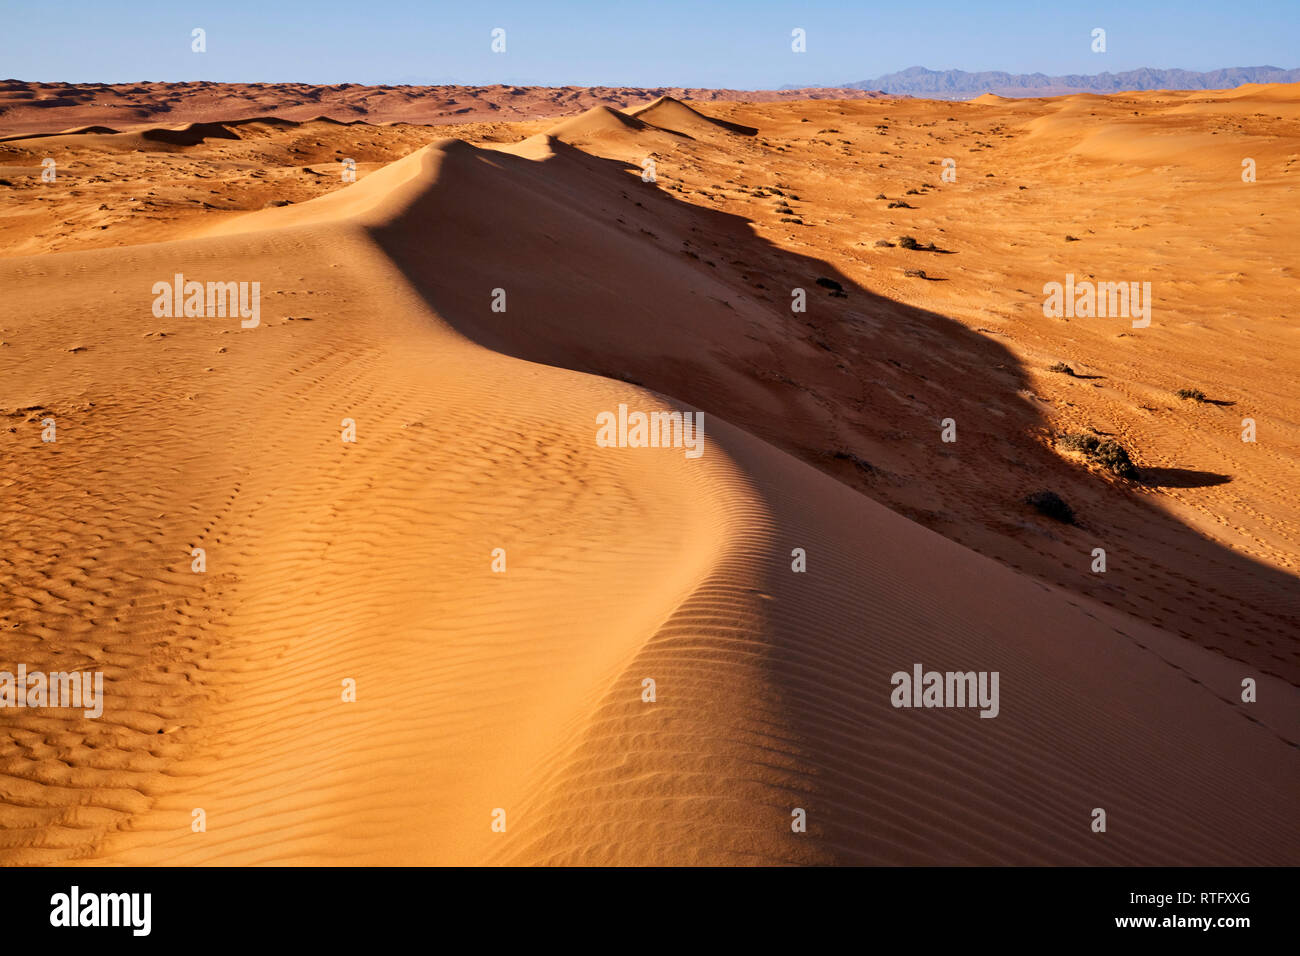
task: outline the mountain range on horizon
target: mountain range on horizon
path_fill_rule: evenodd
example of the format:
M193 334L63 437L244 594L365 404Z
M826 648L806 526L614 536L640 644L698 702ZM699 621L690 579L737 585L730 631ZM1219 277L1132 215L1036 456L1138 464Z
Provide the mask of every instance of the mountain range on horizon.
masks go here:
M1226 89L1249 83L1283 83L1300 82L1300 69L1284 69L1272 66L1234 67L1205 72L1176 69L1143 68L1116 73L1104 72L1099 74L1050 76L1041 73L1019 74L997 71L931 70L920 65L858 82L844 84L844 88L877 90L885 93L935 99L962 100L989 93L1010 97L1048 96L1082 92L1105 93L1167 89Z

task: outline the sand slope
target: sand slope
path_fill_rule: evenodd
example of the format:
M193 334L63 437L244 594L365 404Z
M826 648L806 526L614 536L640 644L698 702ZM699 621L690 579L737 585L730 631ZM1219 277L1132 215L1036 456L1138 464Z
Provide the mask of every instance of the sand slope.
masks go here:
M1075 593L1033 579L908 520L712 411L801 419L782 392L752 377L747 360L775 342L776 320L708 263L681 253L675 232L704 222L638 178L634 158L665 133L621 122L598 138L612 159L582 152L554 133L506 150L438 141L324 198L233 219L195 239L0 261L6 298L0 314L5 506L0 512L6 654L33 667L94 666L107 672L110 703L101 722L30 710L6 721L0 758L0 861L11 863L1295 863L1296 688ZM597 447L595 415L617 407L684 408L681 400L627 381L632 354L672 374L706 411L706 453ZM900 710L889 706L890 675L917 662L936 669L1000 671L1001 715L990 721L969 710ZM261 326L242 330L234 319L155 319L150 287L174 275L263 283ZM1258 677L1259 704L1238 702L1242 674ZM59 442L40 442L40 418L59 420ZM190 573L192 547L208 549L208 573ZM1089 832L1094 807L1110 814L1107 834ZM726 152L734 133L694 128ZM808 811L808 833L791 832L792 809ZM343 418L356 421L357 443L339 441ZM357 702L340 701L343 679L357 680ZM806 549L807 572L791 571L792 549ZM191 832L193 809L207 812L207 833ZM495 287L508 293L507 312L490 310ZM507 550L507 572L490 569L496 547ZM506 832L490 830L494 809L506 810ZM656 702L642 700L644 679L656 681Z

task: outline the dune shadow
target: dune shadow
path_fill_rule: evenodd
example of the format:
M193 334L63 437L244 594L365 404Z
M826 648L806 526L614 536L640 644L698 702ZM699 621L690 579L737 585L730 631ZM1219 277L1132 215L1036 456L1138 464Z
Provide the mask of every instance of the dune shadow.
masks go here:
M551 154L540 160L455 142L442 145L437 178L397 216L369 231L434 311L467 338L508 356L635 383L732 423L919 523L958 541L978 539L982 553L1295 683L1300 665L1290 634L1300 632L1300 590L1294 577L1217 544L1161 509L1148 489L1209 487L1230 477L1183 469L1145 469L1146 485L1107 477L1052 449L1049 423L1024 364L1003 344L947 316L875 294L824 261L770 243L747 218L693 203L680 182L643 183L635 162L600 157L552 138ZM1141 568L1140 580L1078 573L1078 555L1089 553L1101 535L1116 567ZM1071 505L1084 527L1063 526L1036 513L1025 498L1047 488ZM904 270L915 262L910 251L884 250L872 268ZM952 446L939 440L942 420L957 420L962 441ZM504 290L508 311L493 311L494 290ZM818 285L818 277L830 278L842 291ZM1141 468L1142 448L1130 449ZM806 310L791 307L803 294Z
M1145 467L1140 470L1140 483L1154 487L1187 488L1209 487L1226 484L1232 481L1231 476L1200 470L1176 468L1155 468Z

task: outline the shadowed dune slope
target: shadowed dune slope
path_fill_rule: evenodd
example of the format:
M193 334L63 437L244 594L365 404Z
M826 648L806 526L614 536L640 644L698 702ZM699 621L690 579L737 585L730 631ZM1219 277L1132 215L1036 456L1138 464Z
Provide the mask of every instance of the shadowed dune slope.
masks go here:
M107 677L105 718L92 722L57 710L19 712L0 736L0 861L12 863L1295 863L1296 690L1268 676L1248 716L1237 702L1242 666L1093 602L1037 582L919 526L709 412L701 458L677 448L599 448L595 416L618 408L687 410L677 398L565 365L600 362L624 346L668 362L695 327L734 337L734 351L708 355L715 390L779 416L782 401L734 370L755 320L720 279L619 217L637 177L551 137L506 153L449 141L427 147L346 189L298 206L250 214L211 236L122 249L5 260L0 409L7 417L0 568L7 653L32 668L100 667ZM246 330L234 319L154 318L151 285L180 272L193 279L261 282L261 325ZM1001 673L1000 711L892 708L890 676L912 668ZM580 299L546 297L556 272L595 291ZM58 442L40 442L40 419L58 419ZM206 548L207 573L190 572L195 547ZM1109 814L1106 834L1088 828L1097 807ZM807 833L792 832L793 810L807 811ZM495 288L506 290L506 312L491 311ZM792 571L794 549L806 552L807 571Z

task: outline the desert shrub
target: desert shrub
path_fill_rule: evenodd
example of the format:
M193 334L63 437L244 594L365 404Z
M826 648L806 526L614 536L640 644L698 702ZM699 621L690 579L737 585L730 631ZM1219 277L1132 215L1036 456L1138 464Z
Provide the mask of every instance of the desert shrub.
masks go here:
M837 281L828 277L819 277L816 281L817 285L836 291L843 291L842 285Z
M1085 433L1066 433L1058 436L1058 443L1069 449L1084 454L1089 460L1098 464L1124 479L1137 479L1139 472L1127 450L1116 441L1109 439L1102 440Z
M1075 242L1080 241L1076 236L1066 234L1065 239L1066 242Z
M1095 453L1100 443L1099 439L1094 436L1083 433L1066 433L1058 436L1058 443L1070 450L1080 452L1091 457Z
M884 200L888 198L885 194L881 193L877 195L876 199L879 200Z
M887 208L900 208L913 209L914 207L905 201L899 200L889 202Z
M799 218L791 217L787 216L781 218L780 221L786 223L803 224L803 220Z
M1106 440L1099 443L1094 454L1095 460L1121 478L1132 479L1137 477L1138 471L1126 449L1118 443L1112 440Z
M1071 507L1057 494L1049 490L1043 490L1031 494L1026 497L1025 502L1033 507L1042 515L1067 524L1075 524L1075 517Z
M1184 400L1193 400L1199 402L1206 402L1206 397L1203 391L1193 388L1179 388L1176 393L1177 397Z
M916 269L908 269L903 271L906 277L911 277L925 279L929 279L924 270Z
M1069 376L1074 376L1075 373L1072 367L1065 363L1058 361L1048 368L1050 372L1065 374Z
M915 238L910 236L900 236L897 244L904 249L913 250L922 248Z
M891 248L895 246L894 243L886 239L880 239L875 241L874 245L877 247L887 247Z

